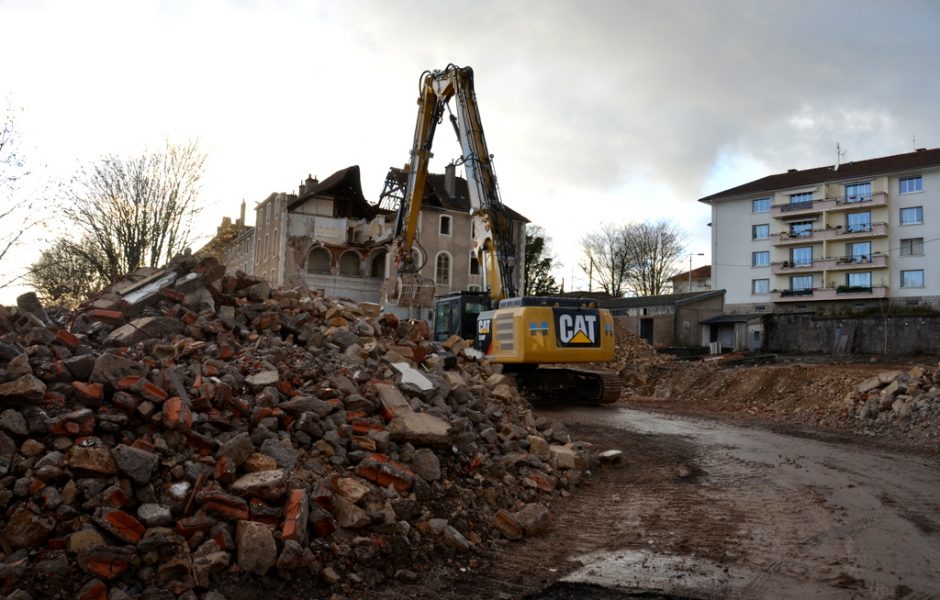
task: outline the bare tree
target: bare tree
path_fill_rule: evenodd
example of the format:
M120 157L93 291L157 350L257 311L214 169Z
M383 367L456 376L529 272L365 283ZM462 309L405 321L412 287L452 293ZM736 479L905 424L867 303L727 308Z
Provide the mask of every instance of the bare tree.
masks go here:
M669 222L645 222L618 226L604 223L600 231L585 236L581 242L584 260L580 266L592 281L598 282L603 290L613 296L620 296L628 294L643 296L662 294L668 285L671 276L677 272L676 264L682 255L684 247L681 231Z
M551 239L546 236L543 228L539 226L528 226L526 230L525 253L524 295L548 295L558 292L558 286L551 272L553 266L554 258L550 253L549 246Z
M22 276L14 275L9 263L9 253L22 242L26 233L39 222L33 208L33 200L21 198L22 184L30 174L26 166L26 160L22 153L21 147L22 143L17 130L15 111L8 102L0 121L0 263L4 264L0 278L0 289L9 286Z
M683 255L685 246L682 239L682 232L674 225L664 221L654 223L648 222L630 225L625 236L625 250L629 266L627 270L626 285L628 291L638 296L653 296L662 294L669 285L670 278L678 272L676 265Z
M44 303L61 305L70 308L74 308L107 283L97 271L95 265L86 260L84 256L97 254L96 248L86 240L77 244L82 248L81 254L74 251L75 243L61 238L49 248L42 251L39 259L32 264L26 275L26 279Z
M162 151L142 154L136 158L106 157L78 173L68 193L64 215L80 232L80 243L64 238L65 248L78 255L106 281L112 282L141 266L158 266L183 250L190 242L192 222L202 207L197 203L200 182L204 172L205 156L193 142L182 145L167 144Z
M605 223L598 232L585 235L581 240L581 244L584 260L579 266L588 276L590 281L599 283L604 292L616 297L624 294L626 290L625 285L627 277L628 258L625 252L626 243L625 239L627 226L617 226Z

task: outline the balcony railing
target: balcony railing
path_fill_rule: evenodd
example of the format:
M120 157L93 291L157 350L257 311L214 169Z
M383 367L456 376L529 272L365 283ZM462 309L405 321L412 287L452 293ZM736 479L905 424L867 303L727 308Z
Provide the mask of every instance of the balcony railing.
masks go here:
M771 291L771 302L802 302L813 301L866 299L887 297L888 288L884 286L865 287L861 286L839 286L835 288L819 288L796 290Z
M793 203L778 204L771 207L773 218L779 218L820 213L826 211L840 211L856 209L859 205L870 206L880 206L887 203L887 194L883 192L875 192L871 196L847 197L836 197Z
M813 242L829 240L837 240L862 238L881 237L888 235L887 223L873 223L868 226L854 226L851 231L840 226L832 228L818 229L811 231L803 231L793 234L786 231L770 235L771 243L776 246L805 244L809 241Z

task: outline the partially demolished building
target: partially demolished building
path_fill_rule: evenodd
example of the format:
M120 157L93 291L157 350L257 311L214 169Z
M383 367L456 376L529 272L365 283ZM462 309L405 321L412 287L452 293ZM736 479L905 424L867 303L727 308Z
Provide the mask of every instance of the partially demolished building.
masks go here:
M382 288L395 269L389 250L394 234L395 211L367 201L362 192L359 166L352 166L334 173L322 182L311 176L301 183L297 193L273 193L255 207L255 227L243 227L240 234L226 245L222 258L230 271L241 270L248 274L262 277L274 286L301 284L330 296L345 297L357 301L381 302ZM429 174L415 249L420 253L421 274L436 281L438 295L457 290L483 290L486 286L483 269L471 251L471 230L470 203L466 180L456 175L454 166L450 164L444 174ZM524 257L526 218L509 209L516 257ZM389 171L387 181L404 183L404 172L394 168ZM520 259L515 268L517 287L521 290L524 265ZM240 221L244 224L244 208Z

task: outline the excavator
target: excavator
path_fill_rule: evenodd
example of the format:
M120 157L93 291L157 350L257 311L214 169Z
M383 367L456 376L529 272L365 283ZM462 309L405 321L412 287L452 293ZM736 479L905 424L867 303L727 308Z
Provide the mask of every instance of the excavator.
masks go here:
M405 166L407 181L396 215L392 253L397 270L387 295L389 303L404 307L434 307L434 337L442 341L455 334L472 341L490 362L502 364L504 373L513 374L520 388L534 402L601 404L616 402L623 390L619 377L614 372L566 366L577 363L605 363L613 360L615 343L613 316L590 299L546 296L518 296L515 273L515 250L507 212L500 198L492 157L487 148L475 93L473 69L450 64L442 70L426 71L420 77L417 120L409 164ZM436 128L442 121L447 110L461 148L473 219L471 247L483 269L486 292L460 291L434 298L435 281L422 276L414 246ZM456 114L449 108L452 99Z

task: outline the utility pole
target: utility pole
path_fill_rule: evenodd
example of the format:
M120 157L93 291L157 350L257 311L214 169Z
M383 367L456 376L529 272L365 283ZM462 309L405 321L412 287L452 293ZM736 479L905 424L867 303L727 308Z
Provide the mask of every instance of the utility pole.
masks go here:
M704 256L704 253L691 253L688 255L689 261L688 284L688 291L692 293L692 260L693 256Z

